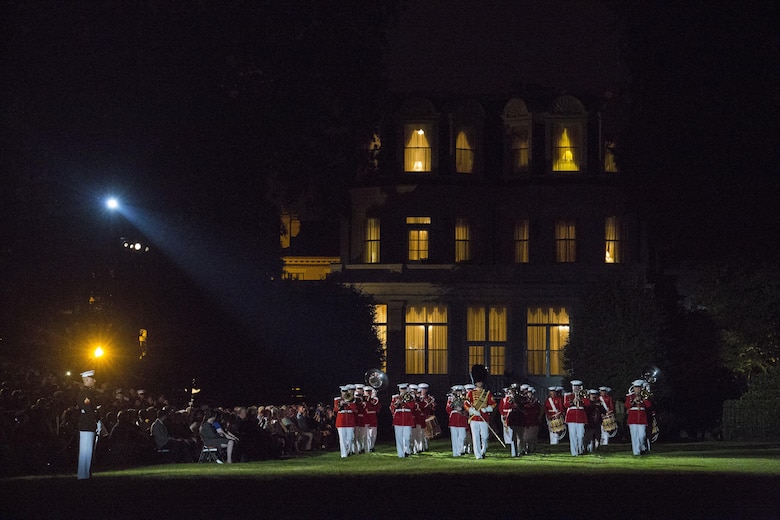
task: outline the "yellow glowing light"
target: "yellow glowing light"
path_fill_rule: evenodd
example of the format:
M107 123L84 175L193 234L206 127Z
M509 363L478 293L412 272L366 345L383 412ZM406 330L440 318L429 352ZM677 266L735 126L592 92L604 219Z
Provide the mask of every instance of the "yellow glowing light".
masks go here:
M94 353L94 357L97 358L102 357L104 354L105 353L103 348L100 346L99 346L95 348Z
M417 129L417 131L416 131L418 135L424 135L424 130L422 129Z

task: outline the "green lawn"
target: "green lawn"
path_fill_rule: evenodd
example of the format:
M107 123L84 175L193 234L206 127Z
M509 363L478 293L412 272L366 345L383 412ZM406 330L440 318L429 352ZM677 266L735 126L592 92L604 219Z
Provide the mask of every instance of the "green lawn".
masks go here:
M566 445L550 446L542 443L538 454L514 459L494 441L485 460L475 460L473 456L451 457L447 438L433 441L429 452L399 460L392 445L382 443L375 453L356 455L342 460L336 452L310 452L290 459L236 464L165 464L123 469L100 469L90 481L77 481L74 474L25 476L1 480L3 493L23 500L2 502L0 518L77 518L84 499L100 512L96 518L119 518L138 517L134 505L151 499L158 509L187 518L223 518L201 505L204 499L213 500L218 510L252 515L260 499L263 511L295 512L300 518L397 518L400 513L424 512L407 518L438 518L442 516L489 512L492 518L545 518L552 507L554 519L581 518L580 513L596 514L611 508L620 512L653 510L664 513L654 518L780 518L780 444L698 443L654 445L652 454L635 458L626 443L616 443L595 454L572 458ZM364 516L366 506L371 508L369 516ZM524 513L515 517L516 508Z

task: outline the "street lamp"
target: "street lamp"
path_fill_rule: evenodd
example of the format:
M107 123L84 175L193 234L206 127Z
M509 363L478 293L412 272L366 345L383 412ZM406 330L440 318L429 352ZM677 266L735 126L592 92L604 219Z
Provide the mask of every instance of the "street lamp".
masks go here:
M118 209L119 205L119 201L114 197L109 197L106 201L106 207L109 209L114 210Z

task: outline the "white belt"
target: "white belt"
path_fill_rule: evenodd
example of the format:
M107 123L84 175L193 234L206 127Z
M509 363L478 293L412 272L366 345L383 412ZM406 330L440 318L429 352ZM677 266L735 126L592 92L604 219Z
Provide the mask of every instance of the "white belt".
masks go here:
M630 410L645 411L645 408L643 407L641 408L633 407L631 408L630 409Z
M395 412L411 412L411 410L403 408L399 408L401 409L396 409Z
M351 410L341 410L337 412L341 414L344 413L353 413L353 411Z

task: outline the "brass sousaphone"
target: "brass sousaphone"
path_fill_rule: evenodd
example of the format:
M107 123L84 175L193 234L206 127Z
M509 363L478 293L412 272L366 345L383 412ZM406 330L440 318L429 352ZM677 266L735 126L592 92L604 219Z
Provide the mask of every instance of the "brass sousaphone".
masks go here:
M365 372L364 379L365 383L369 385L378 391L386 389L389 385L389 378L386 373L379 369L375 368L371 368Z

